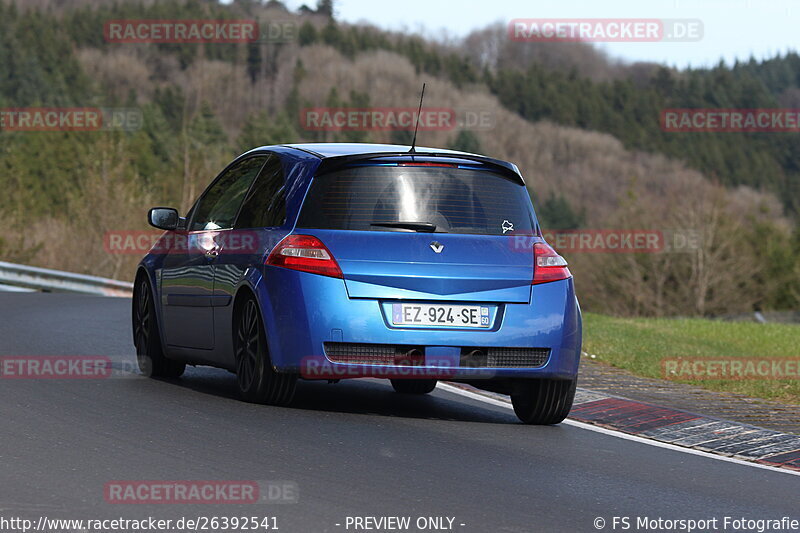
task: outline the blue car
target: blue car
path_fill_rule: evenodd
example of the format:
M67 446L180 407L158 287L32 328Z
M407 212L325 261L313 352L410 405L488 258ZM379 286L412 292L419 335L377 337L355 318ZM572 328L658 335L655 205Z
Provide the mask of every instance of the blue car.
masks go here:
M187 364L221 367L236 374L238 390L245 401L278 405L291 403L298 379L337 381L345 378L386 377L398 393L423 394L433 391L438 380L459 382L510 395L516 415L527 424L555 424L571 411L581 350L581 314L567 262L544 241L523 179L515 164L479 155L447 150L394 145L319 143L259 147L238 157L218 175L183 218L173 208L151 208L148 223L166 231L140 263L135 278L132 319L134 341L141 372L153 377L179 377Z

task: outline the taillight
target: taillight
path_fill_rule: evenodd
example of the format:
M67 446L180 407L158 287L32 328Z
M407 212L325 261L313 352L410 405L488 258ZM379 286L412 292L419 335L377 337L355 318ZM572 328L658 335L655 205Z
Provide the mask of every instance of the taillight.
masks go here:
M411 162L409 163L398 163L398 166L403 166L432 167L447 167L456 168L459 166L456 164L448 163L426 162Z
M571 277L571 273L567 267L567 261L561 256L550 246L544 243L534 243L534 274L532 284L538 284L567 279Z
M275 266L332 277L343 278L342 272L338 264L330 252L318 238L310 235L288 235L275 247L266 260L265 264Z

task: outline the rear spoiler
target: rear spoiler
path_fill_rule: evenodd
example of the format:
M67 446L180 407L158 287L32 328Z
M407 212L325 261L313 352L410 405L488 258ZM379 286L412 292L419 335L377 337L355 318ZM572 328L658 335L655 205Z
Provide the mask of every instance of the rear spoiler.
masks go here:
M463 160L478 163L490 167L492 171L519 184L524 185L524 181L516 165L508 162L474 154L451 153L445 152L374 152L376 153L352 154L337 156L327 157L322 160L317 170L317 175L325 174L339 170L353 163L362 162L375 159L386 158L410 157L412 161L416 159L424 160L429 159L448 159Z

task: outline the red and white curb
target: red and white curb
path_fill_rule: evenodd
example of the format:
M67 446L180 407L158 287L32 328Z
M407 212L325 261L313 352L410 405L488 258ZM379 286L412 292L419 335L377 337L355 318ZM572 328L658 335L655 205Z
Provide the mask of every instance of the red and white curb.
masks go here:
M757 427L609 395L579 388L569 418L563 423L645 443L722 460L760 467L791 474L800 475L800 436ZM511 408L510 397L476 389L465 385L439 382L438 387L443 390L502 407Z

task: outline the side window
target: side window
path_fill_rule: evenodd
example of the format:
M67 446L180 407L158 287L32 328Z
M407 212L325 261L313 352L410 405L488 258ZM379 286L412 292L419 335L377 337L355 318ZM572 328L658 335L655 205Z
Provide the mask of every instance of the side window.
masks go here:
M191 231L205 230L228 229L233 227L234 220L244 197L265 161L266 157L252 157L238 163L226 171L205 193L196 207L191 227Z
M278 156L273 155L269 157L254 185L245 200L236 224L236 228L248 228L273 227L282 225L285 220L285 214L284 175L282 162Z

